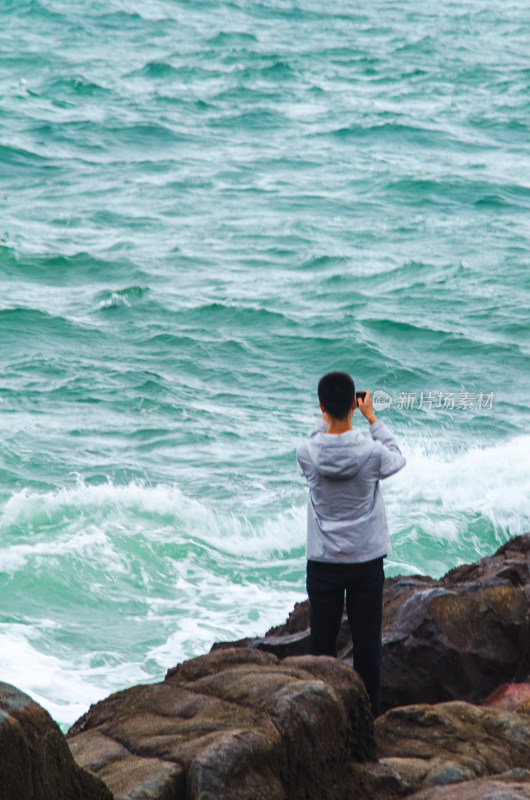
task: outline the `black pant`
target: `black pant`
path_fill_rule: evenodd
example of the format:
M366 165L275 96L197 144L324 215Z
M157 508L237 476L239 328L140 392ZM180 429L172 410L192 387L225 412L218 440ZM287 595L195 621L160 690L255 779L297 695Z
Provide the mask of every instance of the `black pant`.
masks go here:
M384 578L383 557L363 563L325 563L308 560L307 565L307 588L310 604L310 654L337 656L337 639L343 613L345 592L347 613L352 635L354 659L354 667L363 680L370 699L373 716L377 717L380 711L381 662L382 646L381 641L382 601Z

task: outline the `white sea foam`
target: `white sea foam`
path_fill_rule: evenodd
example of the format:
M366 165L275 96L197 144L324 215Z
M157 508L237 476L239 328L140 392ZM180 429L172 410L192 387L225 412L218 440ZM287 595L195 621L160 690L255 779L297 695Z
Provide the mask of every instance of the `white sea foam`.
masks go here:
M248 637L262 635L271 627L283 621L296 602L303 599L304 590L301 585L300 590L277 589L248 583L236 585L226 582L223 586L218 582L216 589L207 596L204 606L196 603L192 613L180 616L178 626L163 643L150 649L146 659L153 659L160 666L166 668L182 659L208 651L213 642L232 640Z
M77 662L62 659L41 649L45 635L35 626L7 623L0 625L0 673L4 682L12 684L29 695L49 711L52 717L64 725L70 725L94 703L106 696L112 690L134 682L145 680L147 675L139 665L132 664L108 665L98 668L90 667L89 658L82 658Z
M99 310L103 310L109 308L117 308L121 306L130 307L131 305L127 297L121 294L114 292L110 297L100 301L97 306Z
M264 556L287 551L303 544L304 509L293 508L273 517L253 520L236 514L219 513L205 504L184 495L178 487L161 484L152 487L135 481L125 485L117 485L110 482L95 486L79 481L76 486L46 493L32 492L25 489L11 497L6 504L0 519L0 530L25 528L30 531L57 525L84 529L86 535L78 542L63 542L54 548L82 547L86 549L91 543L100 546L107 544L104 535L93 525L89 534L86 527L93 523L108 529L118 527L122 533L149 532L149 536L159 540L177 541L179 537L196 538L228 554ZM45 553L48 544L15 545L11 549L14 558L27 556L30 551L38 552L40 546Z
M271 625L281 621L304 592L303 582L284 576L303 570L304 508L292 509L270 518L251 519L218 512L185 495L175 486L139 484L89 486L80 481L77 485L52 492L21 491L9 499L0 518L0 567L14 591L32 589L16 607L15 622L6 622L1 628L0 671L3 677L34 697L62 724L69 725L94 702L115 690L145 679L160 680L167 668L184 659L208 651L214 641L264 633ZM52 625L49 618L57 611L58 620ZM278 570L272 579L269 570Z
M61 557L74 555L79 558L94 554L115 571L120 571L124 569L123 564L104 532L91 523L87 527L72 533L67 532L58 539L46 539L32 543L4 545L0 551L0 572L12 573L24 567L30 558L39 561L53 556Z
M437 450L432 442L406 449L407 463L406 469L396 475L385 487L387 502L399 515L406 515L408 510L414 510L420 504L429 507L435 519L446 516L443 534L454 538L453 514L468 514L479 515L491 521L494 527L504 530L506 535L516 535L530 530L530 436L524 435L489 446L475 446L463 451L450 453Z

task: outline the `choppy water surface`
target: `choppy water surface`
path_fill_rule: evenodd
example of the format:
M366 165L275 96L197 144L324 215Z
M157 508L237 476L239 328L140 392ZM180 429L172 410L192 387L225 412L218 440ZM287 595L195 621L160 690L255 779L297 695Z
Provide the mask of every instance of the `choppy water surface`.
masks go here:
M314 391L320 374L334 368L351 370L359 388L386 391L393 403L380 414L395 432L409 461L406 469L384 485L393 542L386 573L416 572L440 575L452 566L492 552L511 536L530 529L529 340L530 82L530 10L523 1L339 2L181 2L174 0L5 0L0 29L0 677L33 694L64 727L109 691L160 677L179 660L205 652L215 640L258 634L282 620L304 591L305 488L296 474L293 450L318 417Z

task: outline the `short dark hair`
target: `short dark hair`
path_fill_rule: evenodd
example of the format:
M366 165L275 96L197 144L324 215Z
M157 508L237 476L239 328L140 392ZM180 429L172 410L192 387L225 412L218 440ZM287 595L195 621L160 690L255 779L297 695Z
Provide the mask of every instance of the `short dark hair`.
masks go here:
M335 371L324 375L320 380L318 386L318 397L321 404L327 413L333 418L342 420L347 417L352 407L355 395L355 388L353 380L348 373Z

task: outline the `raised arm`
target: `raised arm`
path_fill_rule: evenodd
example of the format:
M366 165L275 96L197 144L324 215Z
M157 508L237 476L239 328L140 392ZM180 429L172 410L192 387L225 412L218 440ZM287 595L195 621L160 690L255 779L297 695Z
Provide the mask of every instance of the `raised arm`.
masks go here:
M370 433L373 439L380 442L382 446L381 450L380 479L386 478L402 469L406 465L406 460L402 454L394 437L383 421L376 419L373 409L370 393L367 391L364 400L359 399L358 404L360 411L366 418L370 424Z
M373 439L380 442L382 446L381 451L380 478L383 479L401 470L406 465L406 459L402 454L394 437L383 421L379 420L370 426L370 432Z

